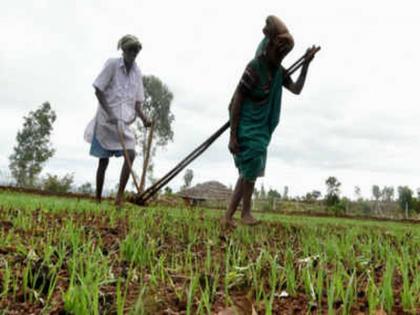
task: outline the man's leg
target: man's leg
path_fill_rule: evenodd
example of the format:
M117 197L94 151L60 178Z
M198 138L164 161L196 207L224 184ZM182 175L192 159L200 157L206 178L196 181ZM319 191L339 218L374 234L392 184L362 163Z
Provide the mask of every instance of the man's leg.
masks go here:
M243 199L241 218L242 223L249 225L253 225L258 223L258 219L257 221L251 214L251 203L252 195L254 191L255 181L250 181L243 179L242 183L243 191Z
M235 213L243 195L243 181L241 177L238 178L238 179L234 190L227 210L223 219L223 222L227 224L234 225L233 218L234 213Z
M119 189L118 190L116 198L115 203L117 206L121 206L123 201L123 197L124 191L130 175L130 169L129 165L125 159L124 157L124 162L120 177ZM134 150L127 150L129 161L130 159L130 164L133 165L133 162L135 158L135 154Z
M101 199L104 182L105 174L109 161L109 158L100 158L99 160L96 177L96 198L97 202L101 202Z

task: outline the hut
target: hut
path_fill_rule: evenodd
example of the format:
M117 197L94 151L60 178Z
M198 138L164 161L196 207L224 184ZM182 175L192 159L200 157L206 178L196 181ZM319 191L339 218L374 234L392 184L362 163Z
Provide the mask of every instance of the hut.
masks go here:
M191 206L202 206L221 207L225 207L230 198L232 194L232 190L221 183L216 181L209 181L197 185L193 187L186 189L181 190L178 194L184 201L186 205Z

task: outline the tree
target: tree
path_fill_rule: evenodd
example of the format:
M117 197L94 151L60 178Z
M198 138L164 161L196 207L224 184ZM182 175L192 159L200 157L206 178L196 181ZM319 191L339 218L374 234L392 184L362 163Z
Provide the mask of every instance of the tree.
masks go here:
M381 212L380 207L380 199L382 195L382 193L380 187L377 185L373 185L372 188L372 194L374 198L376 206L376 212L379 213Z
M60 178L56 175L47 174L45 180L44 178L42 186L44 190L52 192L62 193L69 192L71 189L73 182L73 174L67 174L61 178Z
M339 199L340 189L341 183L336 179L338 178L332 177L331 176L325 181L326 187L327 185L326 204L329 206L333 206L339 203Z
M50 142L50 137L56 117L55 113L48 102L44 102L35 112L31 111L28 116L24 117L24 121L23 128L17 134L16 138L17 144L14 148L14 152L9 158L10 162L9 167L12 174L18 186L34 186L38 175L41 173L43 165L55 152Z
M261 184L260 189L260 198L262 199L266 198L266 192L263 184Z
M189 188L191 185L192 180L194 175L192 170L191 169L187 169L185 172L184 177L183 176L184 182L183 189Z
M313 202L317 200L321 195L321 192L316 190L313 190L313 191L306 193L307 194L303 196L302 199L307 202Z
M320 191L315 190L314 189L311 193L312 198L315 200L316 200L322 196L320 195L322 195Z
M412 209L413 203L413 191L407 186L399 186L398 189L398 202L401 208L405 213L406 218L409 214L409 210Z
M391 202L393 200L394 196L394 187L390 186L384 186L382 190L382 200L386 202Z
M143 170L140 185L141 190L144 190L146 175L146 173L152 174L153 166L153 158L155 155L157 147L162 147L166 146L168 142L173 140L173 135L172 124L175 118L171 110L171 104L173 97L173 95L167 86L158 78L152 75L148 76L144 76L143 80L145 91L145 100L143 106L143 113L153 121L149 131L139 122L136 123L136 137L140 146L143 158Z
M283 199L285 200L289 199L288 198L289 187L288 186L284 186L283 195Z
M381 195L381 190L379 186L377 185L373 185L372 188L372 194L376 202L377 201L381 198L382 193Z
M355 186L354 189L354 193L356 197L356 198L359 202L362 198L361 197L361 188L359 186Z
M281 198L281 196L279 192L277 190L273 189L270 188L268 192L267 193L267 197L270 198Z

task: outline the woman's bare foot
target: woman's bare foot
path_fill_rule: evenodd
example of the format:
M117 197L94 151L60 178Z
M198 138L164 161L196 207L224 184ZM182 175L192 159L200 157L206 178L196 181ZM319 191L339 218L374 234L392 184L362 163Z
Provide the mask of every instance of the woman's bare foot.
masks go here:
M260 223L260 221L255 218L250 214L248 215L246 215L241 218L241 223L245 225L250 225L248 226L256 225Z

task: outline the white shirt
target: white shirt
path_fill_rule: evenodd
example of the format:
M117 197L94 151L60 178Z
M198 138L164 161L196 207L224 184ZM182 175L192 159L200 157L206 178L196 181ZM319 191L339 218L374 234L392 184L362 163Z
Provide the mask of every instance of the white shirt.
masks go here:
M110 110L120 122L118 124L123 132L125 145L127 149L135 149L135 137L133 132L128 125L135 121L136 115L135 106L136 102L143 103L145 98L141 72L136 63L133 64L128 74L122 57L118 58L111 58L107 60L104 67L92 85L103 92ZM117 125L108 122L110 117L98 102L98 108L94 119L91 120L86 129L84 137L87 142L92 142L94 132L97 139L103 148L110 150L123 150L117 129Z

